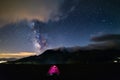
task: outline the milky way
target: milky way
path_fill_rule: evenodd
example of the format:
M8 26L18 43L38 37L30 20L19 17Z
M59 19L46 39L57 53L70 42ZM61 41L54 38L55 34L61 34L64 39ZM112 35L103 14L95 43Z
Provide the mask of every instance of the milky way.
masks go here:
M33 43L35 48L35 52L38 54L42 53L46 48L47 46L47 41L44 37L41 32L42 29L41 28L45 26L45 24L37 20L33 20L29 23L32 24L30 26L34 34L33 39Z

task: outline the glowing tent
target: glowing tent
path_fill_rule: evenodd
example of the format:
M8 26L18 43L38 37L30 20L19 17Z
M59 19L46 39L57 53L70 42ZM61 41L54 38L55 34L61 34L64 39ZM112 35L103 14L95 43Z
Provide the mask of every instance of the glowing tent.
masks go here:
M57 66L56 65L52 65L48 71L48 73L50 76L55 75L59 75L60 73L60 72Z

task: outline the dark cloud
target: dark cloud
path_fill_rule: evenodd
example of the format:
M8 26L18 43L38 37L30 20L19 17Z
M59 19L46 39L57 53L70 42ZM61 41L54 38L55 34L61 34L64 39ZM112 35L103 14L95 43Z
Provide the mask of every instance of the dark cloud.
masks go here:
M94 43L87 46L86 48L91 49L120 49L120 34L105 34L107 35L98 36L94 37L91 39Z
M96 37L94 37L90 40L97 42L104 41L116 40L120 40L120 34L108 34L100 36Z

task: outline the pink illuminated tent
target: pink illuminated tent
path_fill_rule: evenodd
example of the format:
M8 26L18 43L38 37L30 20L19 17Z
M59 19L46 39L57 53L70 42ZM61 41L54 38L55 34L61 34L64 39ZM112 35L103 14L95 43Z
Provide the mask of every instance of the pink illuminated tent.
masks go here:
M48 74L51 76L55 74L55 75L59 75L60 73L60 72L57 66L56 65L52 65L48 71Z

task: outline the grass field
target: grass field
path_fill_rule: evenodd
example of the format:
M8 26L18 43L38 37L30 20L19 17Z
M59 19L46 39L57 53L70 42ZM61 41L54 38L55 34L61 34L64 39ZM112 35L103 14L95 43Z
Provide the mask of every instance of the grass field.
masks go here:
M60 71L60 75L56 77L59 77L55 79L59 80L120 80L120 65L118 64L103 64L95 65L97 64L88 65L72 64L60 64L58 65L57 65ZM47 71L50 69L48 68L52 65L17 65L3 64L1 65L0 66L0 80L53 80L52 77L51 75L51 77L47 75Z

